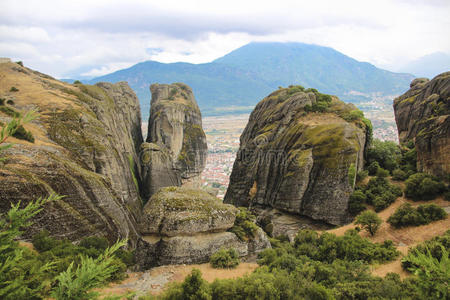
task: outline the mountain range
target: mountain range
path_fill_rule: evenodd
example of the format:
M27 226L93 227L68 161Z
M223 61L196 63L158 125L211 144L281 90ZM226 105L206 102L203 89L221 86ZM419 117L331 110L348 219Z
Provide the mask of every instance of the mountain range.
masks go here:
M238 113L251 111L258 101L280 86L287 86L297 84L307 87L315 88L325 93L337 95L343 100L357 103L362 100L366 100L375 94L380 95L397 95L408 89L410 83L414 76L406 73L396 73L380 69L367 62L360 62L329 47L300 43L253 42L235 50L209 63L200 64L182 63L162 63L154 61L147 61L139 63L131 67L92 79L86 82L91 84L102 81L110 82L127 81L136 93L140 101L144 120L148 117L150 102L149 84L162 83L182 82L191 86L197 99L203 115L217 115L231 112Z

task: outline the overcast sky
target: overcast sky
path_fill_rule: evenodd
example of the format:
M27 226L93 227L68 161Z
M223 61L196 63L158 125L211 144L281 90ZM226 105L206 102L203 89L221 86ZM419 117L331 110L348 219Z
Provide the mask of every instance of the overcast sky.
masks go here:
M450 0L375 0L354 0L262 1L228 0L224 1L204 0L193 1L173 0L144 1L132 0L122 1L106 0L38 1L0 0L0 57L10 57L16 60L22 60L28 66L56 77L99 76L149 59L164 62L184 61L194 63L208 62L252 41L294 41L329 46L360 61L367 61L384 68L395 70L408 61L435 52L450 53Z

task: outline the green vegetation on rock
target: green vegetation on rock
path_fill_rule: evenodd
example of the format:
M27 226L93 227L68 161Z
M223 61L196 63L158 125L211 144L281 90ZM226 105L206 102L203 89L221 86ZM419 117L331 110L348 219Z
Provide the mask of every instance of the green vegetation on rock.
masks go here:
M234 233L242 241L248 241L254 237L258 228L255 223L256 217L247 210L249 209L240 206L239 211L236 215L236 217L234 225L229 231Z

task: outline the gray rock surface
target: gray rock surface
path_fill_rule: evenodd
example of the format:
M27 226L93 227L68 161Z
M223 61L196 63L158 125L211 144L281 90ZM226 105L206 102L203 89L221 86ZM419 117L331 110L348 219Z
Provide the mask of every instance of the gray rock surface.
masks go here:
M153 84L150 88L152 94L150 116L149 121L147 142L155 144L159 146L161 150L166 152L171 159L173 171L180 177L181 184L188 183L192 186L199 186L200 175L204 168L206 162L207 148L205 132L203 132L201 114L193 94L191 88L184 84L180 83L170 84ZM148 199L155 192L161 187L166 186L163 181L161 186L156 182L152 181L152 176L144 176L143 180L145 184L151 186L145 188L144 198ZM165 169L167 165L159 166L154 161L151 165L143 164L143 173L150 175L157 175L166 176L158 170Z
M311 92L295 92L296 88L280 89L262 100L255 108L250 117L249 122L240 138L240 147L233 168L228 189L224 201L238 206L252 207L256 205L277 209L338 225L351 221L347 209L349 196L353 190L354 174L349 178L352 167L356 171L362 169L364 161L364 151L366 143L366 126L360 118L347 123L341 116L347 116L357 108L333 97L329 113L307 113L304 109L306 105L314 104L320 94Z
M444 177L450 174L450 72L446 72L435 77L431 81L425 78L414 79L411 83L409 90L394 100L394 109L400 142L405 143L409 141L413 141L417 152L417 167L419 171L435 175L435 176Z
M20 202L25 203L47 195L52 192L65 196L61 201L47 204L42 212L34 218L34 224L25 234L25 238L32 236L41 230L46 229L54 236L77 240L90 235L104 235L112 241L122 238L129 238L130 244L135 244L139 236L136 223L142 210L138 187L139 181L139 165L138 150L142 142L140 113L138 99L126 83L99 83L93 86L85 85L72 85L55 80L48 76L13 63L0 64L0 75L4 84L0 86L1 94L14 100L14 109L25 112L33 108L38 109L40 114L38 119L24 126L35 136L35 142L31 143L19 140L11 140L15 145L3 154L9 159L0 168L0 212L4 213L10 208L10 204ZM17 85L20 91L10 94L8 86ZM0 113L3 122L8 121L8 117Z
M194 235L200 233L225 231L234 225L235 217L237 210L234 206L222 203L222 201L203 190L183 187L167 187L161 189L155 194L150 199L144 207L143 219L140 225L140 230L142 234L157 234L163 236Z

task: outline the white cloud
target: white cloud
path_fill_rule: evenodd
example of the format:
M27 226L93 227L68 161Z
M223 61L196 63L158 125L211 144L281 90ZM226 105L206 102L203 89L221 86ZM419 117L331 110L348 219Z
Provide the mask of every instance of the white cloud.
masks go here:
M28 66L58 77L72 75L96 76L149 59L165 62L186 61L196 63L207 62L251 41L296 41L329 46L359 60L367 61L383 67L393 68L413 59L437 51L450 53L450 21L448 17L450 10L450 2L445 0L423 1L391 1L387 0L371 1L350 0L332 1L297 1L293 0L277 1L244 1L240 0L218 1L203 0L191 1L147 1L141 0L117 1L86 1L31 1L2 0L0 4L0 56L9 56L16 60L23 60Z

